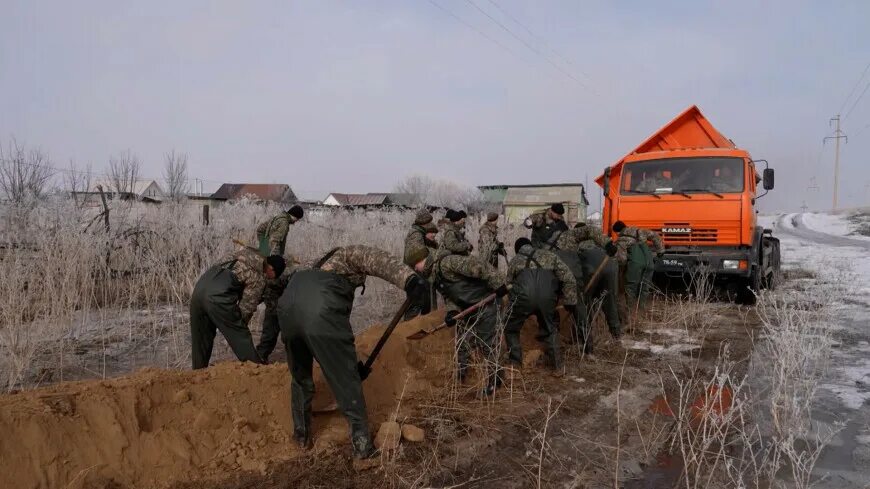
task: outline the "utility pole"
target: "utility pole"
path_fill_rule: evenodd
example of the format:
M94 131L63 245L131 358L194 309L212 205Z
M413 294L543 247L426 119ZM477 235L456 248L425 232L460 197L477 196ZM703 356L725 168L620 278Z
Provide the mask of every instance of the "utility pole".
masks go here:
M835 156L834 171L833 194L833 206L832 210L836 211L838 207L838 191L839 171L840 139L845 139L848 143L848 138L840 129L840 116L839 114L829 120L829 124L835 122L835 128L834 135L823 138L823 144L829 139L835 139Z

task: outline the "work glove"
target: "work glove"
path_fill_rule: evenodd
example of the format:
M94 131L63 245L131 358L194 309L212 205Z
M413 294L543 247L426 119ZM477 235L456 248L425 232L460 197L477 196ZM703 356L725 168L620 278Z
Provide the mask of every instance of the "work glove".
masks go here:
M612 257L616 255L618 248L612 241L609 241L605 246L605 251L607 252L608 256Z
M506 285L503 285L496 289L495 293L497 298L500 299L502 298L509 293L509 291Z
M457 321L458 320L454 317L458 314L457 311L448 311L445 316L444 321L445 324L450 327L454 327L456 325Z

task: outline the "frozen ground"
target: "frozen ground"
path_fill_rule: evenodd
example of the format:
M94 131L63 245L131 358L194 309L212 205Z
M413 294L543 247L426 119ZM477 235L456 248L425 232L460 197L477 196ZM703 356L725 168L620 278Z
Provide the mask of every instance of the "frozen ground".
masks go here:
M829 303L835 311L835 322L830 326L835 346L829 370L820 388L820 397L813 416L818 425L841 430L822 454L816 466L816 473L824 478L817 487L830 488L870 488L870 238L860 235L866 214L847 213L841 214L803 213L761 217L763 224L774 229L774 235L781 239L783 264L786 270L809 270L814 277L792 281L788 286L802 288L815 300ZM813 292L821 281L831 281L842 285L845 292L836 296L814 297Z

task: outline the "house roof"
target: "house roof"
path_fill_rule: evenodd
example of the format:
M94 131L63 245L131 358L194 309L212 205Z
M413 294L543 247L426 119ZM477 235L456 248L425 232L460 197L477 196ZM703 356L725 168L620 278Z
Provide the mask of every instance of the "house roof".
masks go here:
M583 187L583 183L547 183L545 184L537 184L495 185L488 185L478 186L477 188L481 190L499 189L518 188L537 188L560 187Z
M133 184L133 188L129 192L140 196L152 185L156 185L160 197L164 195L163 189L156 180L150 179L138 179ZM115 186L110 179L100 179L92 182L88 192L94 193L98 192L97 186L102 186L104 192L117 192Z
M577 203L582 203L586 204L582 186L578 184L567 184L563 185L519 186L512 186L508 187L503 201L504 205L540 205L542 206L560 202Z
M226 200L237 200L249 195L254 195L258 200L279 202L286 203L291 203L297 200L295 195L289 185L285 184L257 184L243 183L239 184L231 183L225 183L211 196L213 199Z
M420 202L418 195L411 193L388 193L387 197L390 204L408 207L412 207L418 205Z
M337 201L339 205L348 206L384 205L389 203L387 194L382 193L354 194L332 193L330 195Z

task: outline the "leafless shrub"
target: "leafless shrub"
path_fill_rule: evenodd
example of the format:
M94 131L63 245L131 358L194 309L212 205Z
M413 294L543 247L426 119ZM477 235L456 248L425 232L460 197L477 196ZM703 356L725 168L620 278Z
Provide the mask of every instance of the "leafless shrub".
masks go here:
M50 160L46 154L37 148L28 149L13 138L5 148L0 144L0 190L8 200L18 206L28 203L32 205L37 200L43 197L46 190L54 173Z

